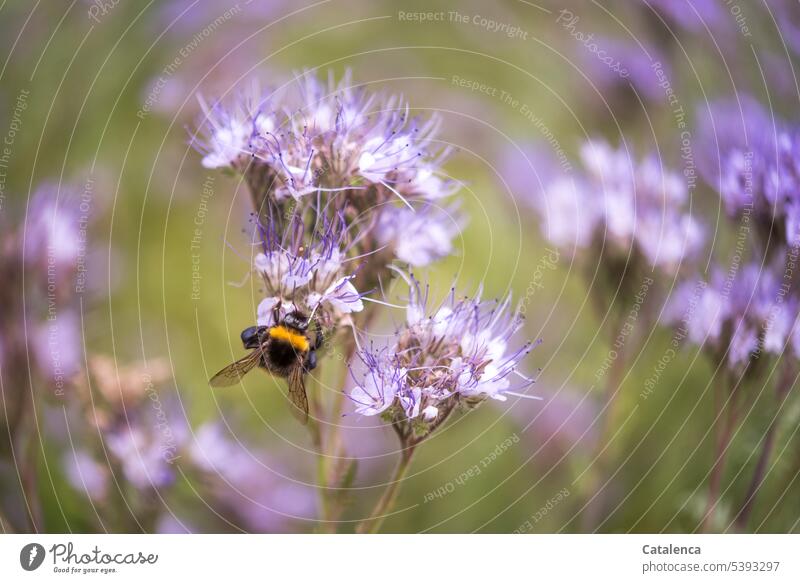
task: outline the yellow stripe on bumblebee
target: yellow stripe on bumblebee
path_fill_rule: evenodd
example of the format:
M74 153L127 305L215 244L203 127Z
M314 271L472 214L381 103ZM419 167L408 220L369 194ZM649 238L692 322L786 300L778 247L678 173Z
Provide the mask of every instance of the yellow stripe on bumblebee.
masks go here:
M269 336L274 339L283 341L289 343L292 347L301 352L307 352L309 349L309 342L306 336L293 331L283 326L276 326L269 329Z

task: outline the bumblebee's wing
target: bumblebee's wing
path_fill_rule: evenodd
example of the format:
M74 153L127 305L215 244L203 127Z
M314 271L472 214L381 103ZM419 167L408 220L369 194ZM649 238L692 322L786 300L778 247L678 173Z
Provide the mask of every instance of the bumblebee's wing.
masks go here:
M294 406L293 411L301 423L305 425L308 421L308 413L309 409L304 380L305 373L302 367L298 365L291 370L288 376L288 394L291 401Z
M223 387L232 385L240 381L241 378L255 367L259 362L261 358L261 350L254 350L244 357L226 367L221 370L210 379L209 384L213 387Z

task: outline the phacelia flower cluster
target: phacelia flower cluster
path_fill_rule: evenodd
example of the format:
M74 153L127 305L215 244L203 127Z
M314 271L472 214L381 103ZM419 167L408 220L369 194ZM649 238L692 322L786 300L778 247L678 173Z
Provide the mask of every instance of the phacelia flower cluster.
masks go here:
M0 430L14 439L22 431L32 403L30 386L39 387L43 396L64 396L83 360L79 308L75 291L82 229L78 200L73 186L44 183L37 188L26 205L4 211L0 217L0 279L4 283L0 289L0 382L5 389L3 401L0 405ZM19 217L14 223L6 220L10 210Z
M196 144L204 152L203 165L208 168L229 168L247 172L265 171L276 180L274 195L279 199L290 197L297 199L331 185L335 189L382 187L399 196L422 196L431 201L453 192L454 184L436 176L438 165L447 152L436 147L434 139L439 123L437 118L422 120L410 116L408 104L396 96L384 97L353 87L349 73L338 85L331 79L323 84L309 73L298 79L299 97L263 98L252 91L228 109L221 105L205 106L205 137Z
M781 266L750 263L737 270L724 271L718 267L713 270L708 282L684 281L672 296L663 316L663 322L681 329L690 342L703 347L717 359L726 362L731 369L741 368L763 353L779 356L787 351L800 358L800 327L792 326L798 314L798 302L783 283Z
M247 531L260 533L285 532L291 528L293 520L313 520L317 512L314 488L290 477L296 470L285 463L272 452L261 451L244 443L220 422L207 422L199 427L195 433L195 438L189 449L188 457L195 469L203 474L204 480L216 503L216 511L224 514L227 519L245 527Z
M436 117L426 119L412 116L408 105L401 97L374 93L353 85L349 73L337 84L331 76L325 84L308 72L299 77L296 84L282 94L264 96L253 88L230 105L201 103L205 112L194 144L204 154L203 165L208 168L224 168L243 175L260 213L267 207L285 208L289 204L309 204L318 196L325 196L326 207L352 218L368 213L379 216L382 224L391 223L397 236L390 241L384 236L384 245L400 259L419 267L441 258L452 252L452 239L463 219L432 211L432 206L457 192L461 185L445 176L440 167L449 154L448 148L440 146L436 138L440 123ZM420 221L427 223L429 236L422 238L400 236L419 226Z
M141 363L120 366L110 357L94 354L89 361L89 377L92 383L79 385L80 417L73 418L73 425L93 428L95 437L100 435L103 445L96 454L94 466L89 463L88 452L84 451L72 461L67 453L66 462L74 461L76 465L71 471L76 477L73 485L79 490L86 479L86 494L93 498L103 499L105 488L91 491L87 485L103 483L99 476L106 474L109 467L119 469L126 479L139 493L172 486L178 474L175 462L181 458L190 436L190 428L174 398L167 398L162 392L170 379L170 370L167 363L159 359L151 360L148 365Z
M273 221L258 225L258 236L262 251L256 254L253 263L255 272L261 277L265 285L265 297L258 306L258 325L274 326L275 309L278 305L281 317L295 310L314 315L327 327L337 324L348 314L363 310L362 294L356 288L353 281L356 276L355 258L347 257L355 241L348 239L348 231L343 217L339 216L331 221L324 220L319 229L308 231L301 217L294 217L290 222L290 228L281 234Z
M70 409L68 438L78 445L64 452L62 457L64 472L71 486L91 500L96 507L114 503L114 478L132 486L123 491L129 505L148 509L153 515L160 506L157 502L174 493L180 475L194 477L203 489L201 494L213 504L215 518L224 520L223 527L234 524L253 532L274 532L288 528L292 519L311 519L316 512L314 491L284 477L275 468L287 469L276 460L252 449L228 435L222 423L207 422L193 431L175 399L167 396L165 389L171 380L169 365L162 360L152 358L146 366L142 363L119 366L109 357L93 355L88 363L94 395L90 398L88 385L79 387L83 409ZM159 525L137 524L138 528L161 530ZM178 519L185 531L189 526ZM90 428L85 435L80 428ZM63 417L60 409L55 417Z
M530 341L515 347L514 338L522 325L522 318L510 308L510 301L482 301L480 297L457 299L452 291L446 300L431 312L428 303L427 290L423 293L418 283L412 280L405 322L389 345L378 348L372 346L357 353L364 367L360 374L353 373L356 385L349 394L359 414L367 416L381 415L394 425L407 445L423 438L446 419L460 404L473 406L487 398L504 400L534 382L520 372L522 361L532 348Z
M786 245L795 247L800 244L800 128L791 127L767 111L753 98L743 96L736 100L718 102L712 105L701 119L701 135L705 136L703 148L706 159L702 165L707 183L718 192L729 215L738 220L752 220L761 243L776 248Z
M285 321L288 313L298 311L317 327L315 337L329 346L338 342L357 385L348 393L359 415L380 416L391 424L409 452L461 405L474 406L488 398L501 400L532 383L519 369L532 343L518 344L513 339L523 324L508 300L491 302L477 298L449 298L430 313L426 294L407 272L407 266L426 266L456 252L455 240L466 221L454 196L461 186L441 169L450 152L437 137L440 119L412 115L409 105L399 96L374 93L353 85L349 74L340 82L321 82L309 73L299 76L287 90L268 95L256 90L228 105L201 103L205 113L195 145L203 154L203 166L229 170L241 176L254 203L253 271L263 283L263 297L257 309L257 324L269 327ZM397 275L406 279L412 290L405 323L386 346L362 348L358 330L369 327L378 304L392 305L367 295L381 289ZM312 433L321 456L345 458L335 423L325 423L325 405L316 407L319 417L314 427L330 426ZM320 478L325 522L332 524L340 512L341 500L331 500L328 491L351 471L343 465ZM344 391L331 404L330 420L343 415ZM353 328L353 336L327 333L344 326Z
M692 257L700 250L703 240L701 224L684 208L689 201L685 182L680 175L663 167L659 157L650 156L639 162L634 162L624 148L615 149L605 142L589 141L581 149L583 172L575 177L563 175L548 185L536 207L544 223L545 234L552 243L561 247L589 247L604 238L613 253L625 257L632 250L639 252L651 264L668 271L674 271L684 259Z

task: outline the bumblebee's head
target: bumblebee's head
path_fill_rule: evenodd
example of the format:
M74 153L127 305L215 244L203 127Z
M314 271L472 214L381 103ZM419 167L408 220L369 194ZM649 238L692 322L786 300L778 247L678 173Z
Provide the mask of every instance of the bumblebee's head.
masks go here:
M284 318L283 323L286 327L294 329L301 332L306 332L308 328L308 318L299 311L294 311L287 314Z
M242 331L241 338L244 348L249 349L257 348L261 344L266 327L262 326L251 326Z

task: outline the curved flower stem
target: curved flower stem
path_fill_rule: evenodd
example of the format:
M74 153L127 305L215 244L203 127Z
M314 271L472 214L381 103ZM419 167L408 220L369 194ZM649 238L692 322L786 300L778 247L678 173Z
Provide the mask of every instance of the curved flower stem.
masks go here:
M331 420L332 424L329 437L329 443L328 454L336 456L340 452L336 451L341 448L341 436L339 420L341 418L344 405L345 392L345 388L348 372L347 364L352 358L356 348L355 341L352 336L348 336L343 351L343 363L340 384L334 395L331 411Z
M755 501L756 496L765 477L766 469L774 447L781 418L785 410L784 404L794 383L792 366L786 360L776 391L778 407L765 435L755 470L744 499L735 518L735 525L741 530L746 529Z
M21 479L23 486L23 496L26 501L26 505L28 508L28 517L30 522L31 532L37 533L41 530L43 523L41 502L38 485L39 470L38 472L39 448L37 445L41 447L41 443L36 443L32 434L30 435L25 454L24 461L21 465ZM41 436L37 433L37 437L41 440Z
M315 390L309 392L309 401L312 419L309 420L308 428L317 459L317 485L320 504L321 524L322 528L326 530L330 527L330 509L328 501L328 466L324 446L322 431L322 425L324 418L324 412L316 389L318 384L316 381L312 381ZM314 378L319 376L319 366Z
M617 396L619 392L626 368L624 344L617 351L617 356L611 365L604 390L604 397L605 409L600 420L597 443L593 453L595 459L593 469L589 473L582 489L583 495L578 498L586 504L581 520L583 532L588 532L596 527L599 520L603 504L602 496L599 490L608 465L608 440L611 433L612 424L615 414L615 407L618 400ZM617 325L613 326L610 346L614 346L617 334L624 320L621 316ZM587 501L586 497L593 497Z
M325 532L335 532L335 522L342 512L342 497L337 495L338 491L331 488L338 488L340 460L344 458L339 422L343 408L344 394L344 385L348 369L344 365L340 390L335 391L330 410L330 425L323 442L321 434L316 436L315 443L318 452L317 479L320 490L321 513L323 521L322 528ZM344 347L345 363L351 357L355 349L355 343L351 341ZM319 412L313 415L318 419L322 419L322 407L318 405ZM322 431L318 427L317 434Z
M341 481L349 470L341 464L346 458L341 435L341 426L339 422L343 414L345 398L345 390L349 369L347 365L352 360L356 350L357 344L353 335L348 334L342 342L341 378L332 400L330 416L330 426L325 445L325 453L328 460L333 460L325 469L325 482L334 488L341 487ZM328 520L333 521L343 514L346 498L342 494L341 490L328 491L333 493ZM360 325L366 329L373 318L374 311L369 311Z
M364 534L373 534L378 531L387 514L395 504L401 483L407 472L415 450L415 446L411 445L403 450L401 457L387 486L378 502L374 508L369 518L360 523L356 530L357 533Z
M715 432L715 438L716 442L714 464L711 470L709 481L709 492L706 510L701 523L702 532L709 532L713 525L713 514L719 502L721 484L728 452L738 418L736 404L736 387L730 387L731 381L731 375L727 369L723 369L722 376L722 382L715 387L715 409L717 421ZM727 417L724 415L727 408Z

